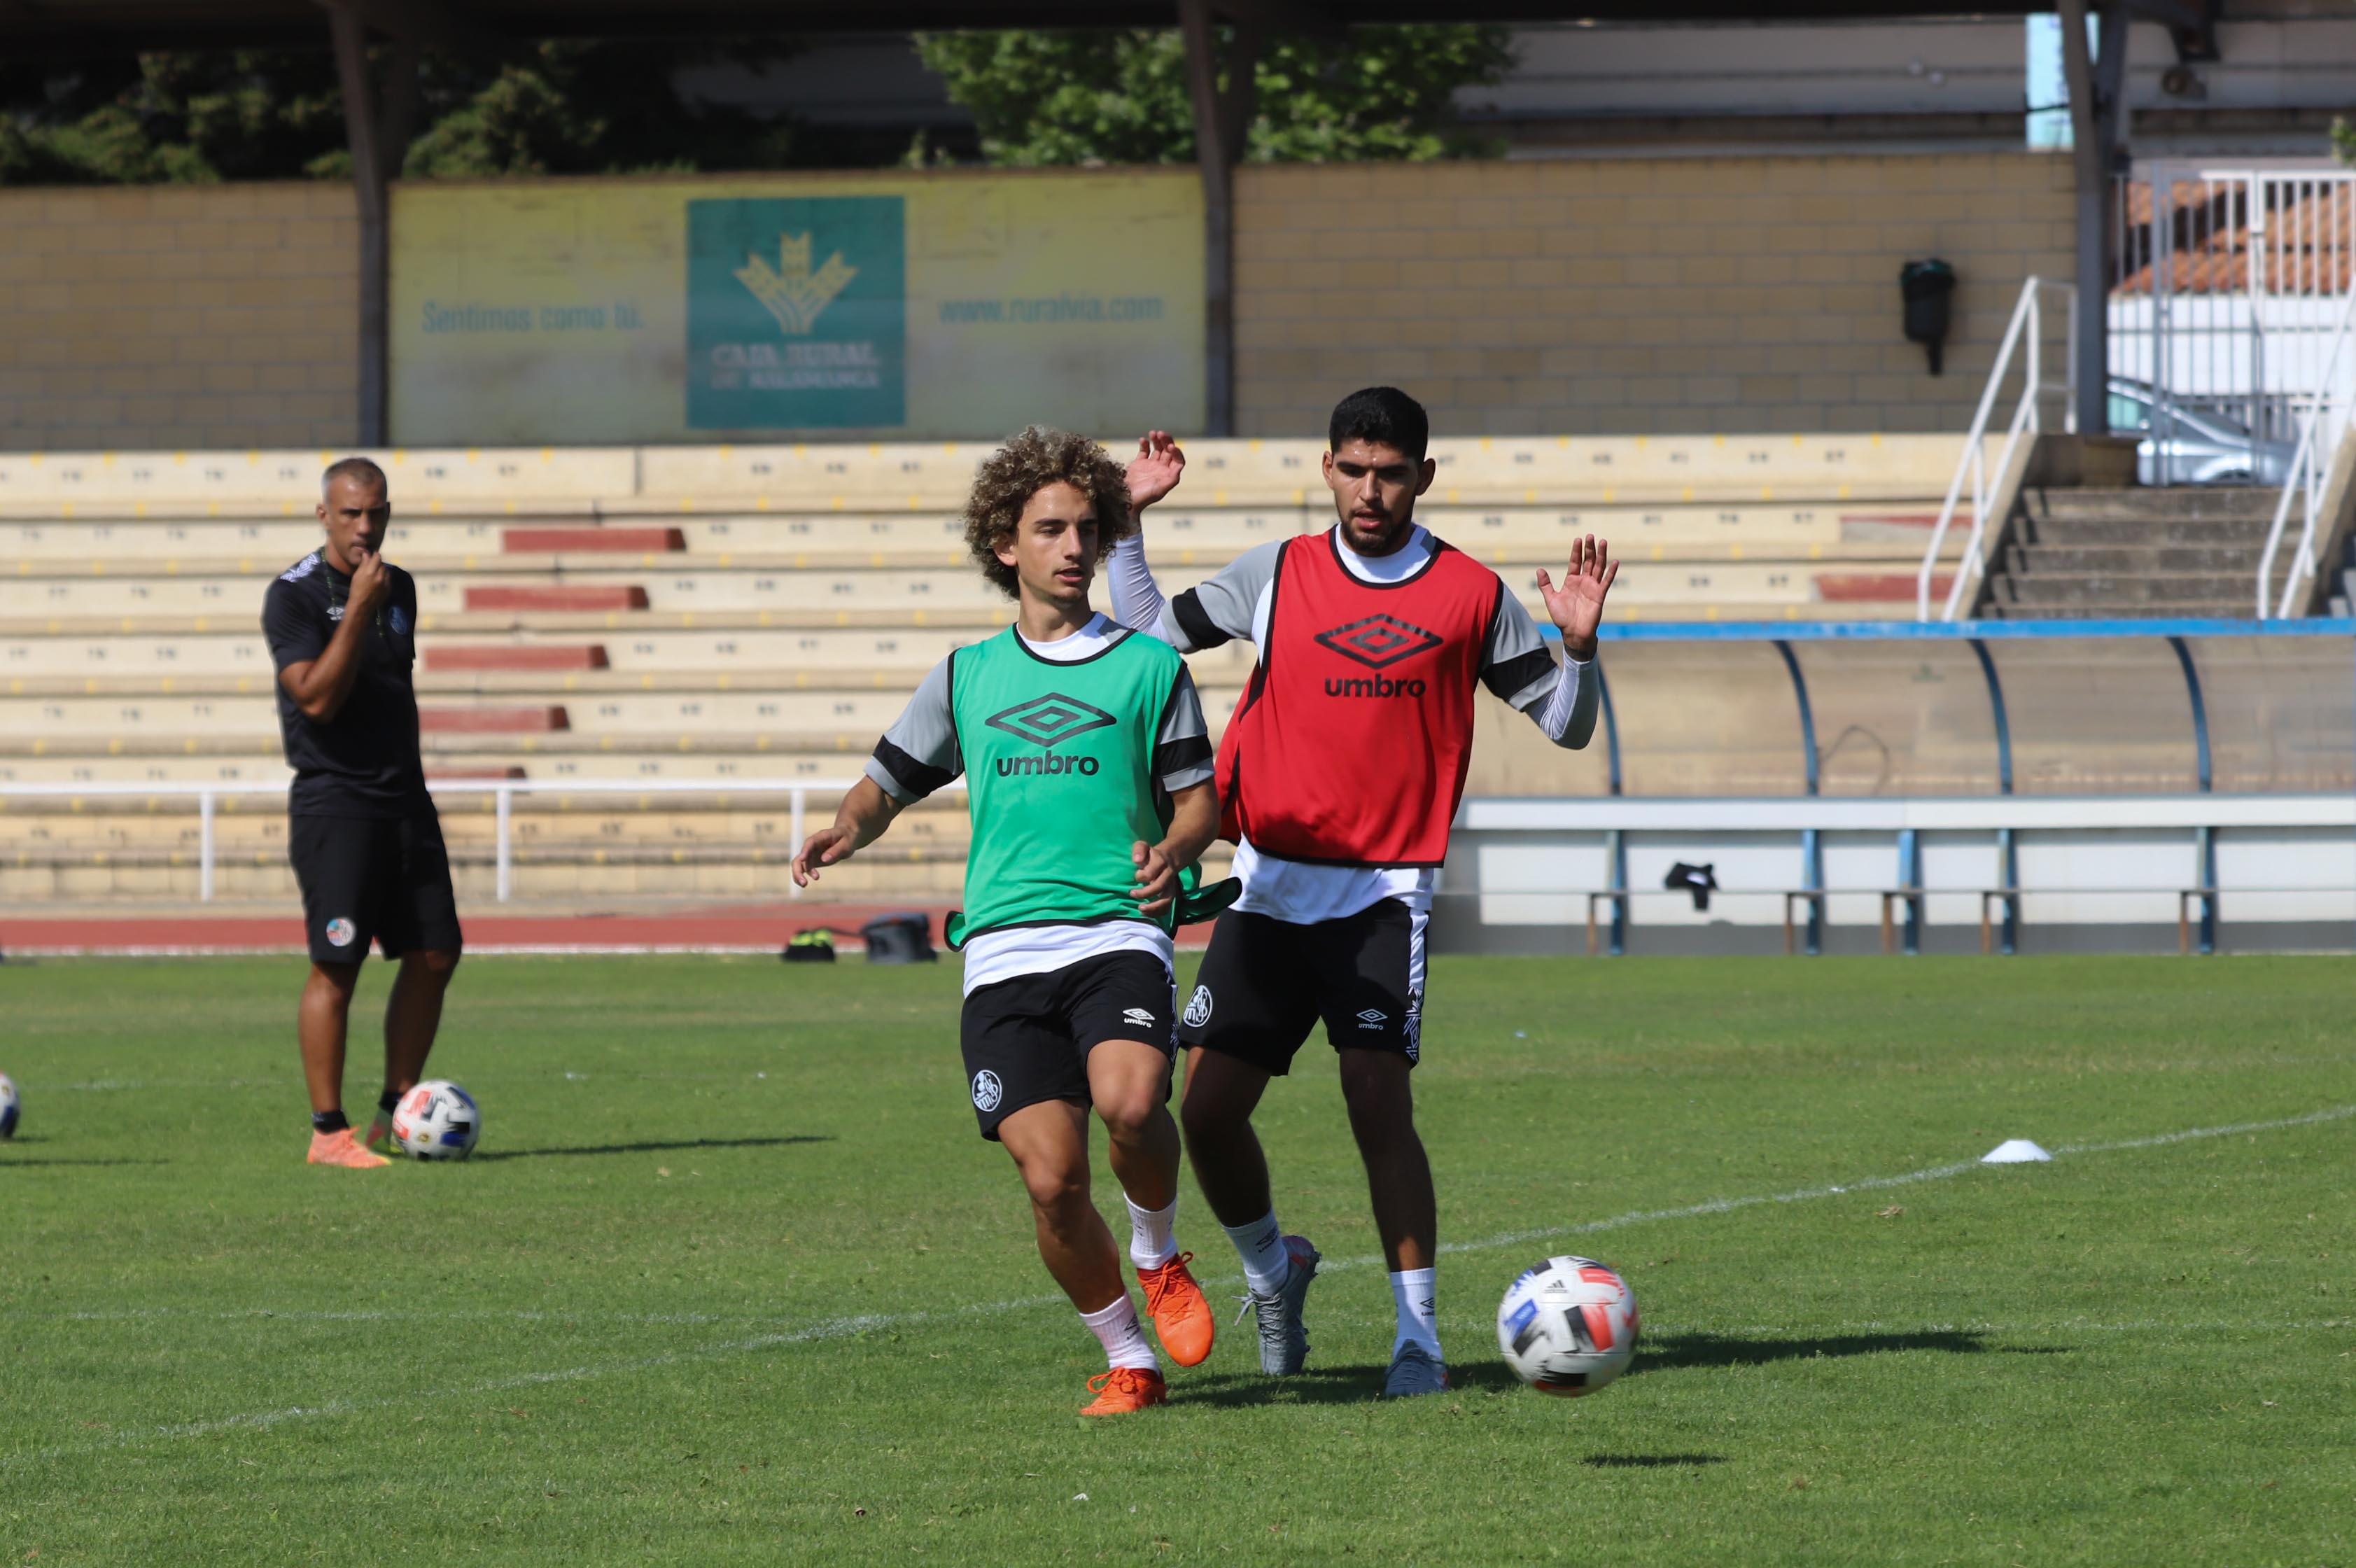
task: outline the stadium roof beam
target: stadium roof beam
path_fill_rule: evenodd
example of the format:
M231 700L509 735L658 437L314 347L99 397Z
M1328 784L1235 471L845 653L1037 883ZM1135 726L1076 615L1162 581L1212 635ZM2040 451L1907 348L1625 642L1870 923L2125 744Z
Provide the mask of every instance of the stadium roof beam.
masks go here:
M816 35L927 29L1172 26L1172 0L871 0L858 6L817 4L814 0L467 0L463 7L421 0L355 0L368 27L387 37L417 36L420 27L446 28L485 39L572 38L723 38L780 34ZM1285 30L1357 24L1445 21L1663 23L1923 19L2052 13L2060 0L1787 0L1768 17L1754 0L1234 0L1214 7L1230 16L1250 9L1269 27ZM318 46L317 0L0 0L0 51L16 59L204 47ZM2181 49L2212 44L2220 0L2131 0L2130 14L2169 26Z
M353 16L367 29L411 46L450 46L477 41L478 36L473 27L460 24L444 6L432 0L313 0L320 9Z
M1205 207L1205 429L1212 435L1230 435L1234 430L1233 168L1240 160L1256 99L1255 67L1261 38L1261 16L1251 8L1233 20L1233 32L1224 61L1219 57L1218 21L1212 0L1178 0L1177 8L1185 47L1188 88ZM1219 79L1223 64L1227 77L1223 86Z
M448 34L433 24L431 6L397 5L391 0L318 0L326 11L337 66L353 168L359 243L357 362L358 440L362 446L389 445L389 184L404 161L414 124L421 47L434 33ZM381 21L398 28L386 53L386 84L380 95L370 79L367 38L371 25Z
M2179 63L2214 62L2221 58L2216 37L2217 14L2222 0L2135 0L2130 11L2137 18L2156 23L2169 29Z
M2126 120L2124 92L2127 35L2127 0L2099 0L2096 38L2090 52L2088 35L2089 0L2060 0L2063 52L2072 127L2076 207L2076 295L2081 306L2074 312L2075 427L2085 432L2108 430L2108 313L2105 307L2112 269L2112 226L2107 220Z

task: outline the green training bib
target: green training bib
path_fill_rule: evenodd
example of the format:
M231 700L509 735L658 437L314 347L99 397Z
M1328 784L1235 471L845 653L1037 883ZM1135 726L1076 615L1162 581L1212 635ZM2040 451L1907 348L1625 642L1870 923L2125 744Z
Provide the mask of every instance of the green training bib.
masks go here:
M950 704L967 779L972 827L962 912L951 918L945 935L953 950L980 933L1023 925L1092 924L1122 919L1151 923L1129 891L1136 882L1132 845L1161 841L1172 810L1152 771L1157 739L1183 661L1160 639L1125 632L1100 652L1072 663L1041 659L1011 628L950 656Z

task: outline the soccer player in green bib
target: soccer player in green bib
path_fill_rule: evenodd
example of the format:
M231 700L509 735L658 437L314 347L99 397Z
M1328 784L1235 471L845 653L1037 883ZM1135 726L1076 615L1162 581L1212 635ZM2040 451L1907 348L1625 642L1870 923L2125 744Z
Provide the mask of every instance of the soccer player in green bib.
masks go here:
M1169 1108L1176 1025L1171 937L1197 859L1217 832L1212 745L1190 673L1168 642L1117 626L1090 607L1090 586L1105 553L1136 526L1125 470L1091 440L1033 426L981 464L966 511L967 543L987 579L1017 601L1014 625L936 665L883 739L830 826L809 837L792 868L803 886L876 839L903 808L966 775L972 827L963 908L947 933L965 959L961 1046L981 1135L1003 1144L1025 1180L1044 1262L1105 1348L1109 1370L1091 1380L1087 1416L1126 1412L1164 1402L1166 1384L1121 1275L1117 1244L1091 1201L1087 1115L1101 1118L1132 1225L1130 1251L1162 1347L1182 1366L1199 1364L1212 1348L1213 1317L1173 1237L1181 1141Z

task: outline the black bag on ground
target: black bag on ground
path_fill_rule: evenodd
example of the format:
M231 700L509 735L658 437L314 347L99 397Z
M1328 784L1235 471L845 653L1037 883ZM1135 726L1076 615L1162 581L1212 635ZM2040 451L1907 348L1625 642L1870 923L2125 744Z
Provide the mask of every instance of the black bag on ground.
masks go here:
M835 962L838 957L833 942L833 931L827 928L818 928L796 933L780 951L780 959L787 963Z
M870 963L910 963L937 961L937 955L930 941L928 916L915 912L884 914L868 921L860 929L865 944L867 960Z

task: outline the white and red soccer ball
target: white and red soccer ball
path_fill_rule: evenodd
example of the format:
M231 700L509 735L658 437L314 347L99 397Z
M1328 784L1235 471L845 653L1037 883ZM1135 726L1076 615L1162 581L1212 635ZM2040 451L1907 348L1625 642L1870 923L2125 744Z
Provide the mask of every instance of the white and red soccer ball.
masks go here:
M404 1153L421 1160L463 1159L473 1150L480 1135L481 1117L477 1105L463 1088L447 1080L423 1080L403 1095L393 1112L391 1126L393 1137Z
M1602 1389L1624 1371L1633 1359L1639 1332L1638 1310L1633 1292L1616 1271L1592 1259L1563 1255L1521 1273L1507 1289L1498 1313L1498 1339L1505 1360L1521 1380L1540 1392L1577 1398Z
M5 1140L13 1137L20 1118L21 1100L16 1086L5 1073L0 1073L0 1140Z

